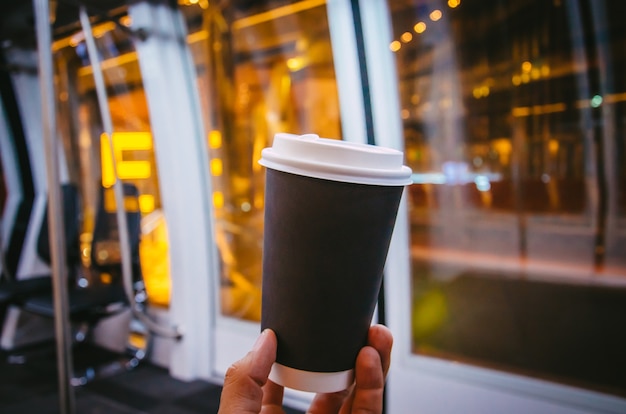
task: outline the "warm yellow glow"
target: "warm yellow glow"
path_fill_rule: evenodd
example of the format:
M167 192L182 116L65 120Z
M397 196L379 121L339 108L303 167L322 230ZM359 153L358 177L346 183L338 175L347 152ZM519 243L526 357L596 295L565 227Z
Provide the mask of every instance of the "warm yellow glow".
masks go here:
M507 138L497 138L499 139L492 140L491 144L495 151L498 153L500 162L503 165L508 165L510 159L510 155L512 151L512 147L511 140Z
M140 244L139 251L142 275L149 301L152 304L164 306L168 306L170 302L171 283L169 249L167 225L163 213L159 211L155 211L142 220L142 239Z
M450 8L455 8L459 6L460 4L460 0L448 0L448 3L447 3Z
M441 10L436 9L432 11L429 16L432 21L434 22L440 20L442 16L442 14Z
M545 77L549 76L550 72L550 67L546 64L541 67L541 75Z
M216 158L211 160L210 164L211 174L214 176L221 176L223 172L223 163L221 159L220 158Z
M482 86L478 86L473 89L473 96L477 99L478 99L482 97L486 97L490 94L490 90L489 86L485 85L480 85Z
M127 27L130 27L132 24L132 20L131 16L127 15L122 17L121 16L120 23L123 25Z
M392 41L390 45L390 47L391 51L396 52L401 48L401 43L398 41Z
M557 140L553 139L550 139L548 143L548 148L551 155L556 155L559 149L559 143Z
M520 75L516 75L518 74L512 76L512 82L515 86L519 86L521 83L521 79Z
M113 188L106 188L103 194L103 203L105 211L111 213L117 210L117 205L115 197L115 193ZM128 212L134 212L141 211L140 201L138 198L131 196L125 196L124 199L124 210Z
M523 71L526 72L530 72L532 68L532 63L529 61L524 61L521 66Z
M419 22L414 25L414 31L419 34L424 32L425 31L427 27L425 23L423 22Z
M151 212L155 210L155 199L153 195L148 194L144 194L139 196L139 208L142 213L147 213Z
M522 117L529 116L531 113L531 108L529 107L516 107L512 109L512 115L515 117Z
M223 208L224 204L224 196L222 192L217 191L213 193L213 204L215 208Z
M539 68L533 67L531 71L531 78L535 80L539 79L541 76L541 72Z
M529 73L525 73L527 72L521 74L521 79L522 83L528 83L530 81L530 77Z
M626 93L619 93L615 94L609 94L605 96L606 103L613 103L617 102L626 101Z
M306 60L302 57L295 57L288 59L286 63L289 70L293 72L301 70L305 65L306 67Z
M92 32L93 36L96 38L100 38L105 34L109 32L114 30L116 27L115 23L111 22L106 22L104 23L103 23L93 27Z
M512 109L512 115L515 117L523 117L533 115L540 115L559 112L562 112L566 110L566 105L563 103L553 103L555 104L537 105L530 107L516 107Z
M233 31L256 25L264 22L277 20L279 18L291 15L326 4L326 0L305 0L295 3L283 6L261 13L240 19L233 22L232 27Z
M411 41L413 37L413 35L409 32L404 32L401 36L401 41L405 43L407 43Z
M220 131L216 130L213 130L209 132L209 147L212 149L217 149L221 148L222 144L222 136Z
M137 61L137 52L128 52L130 53L123 54L117 57L104 60L101 64L101 68L103 71L106 70L124 65L131 62ZM93 72L92 65L79 68L77 72L78 76L91 76Z
M151 167L150 162L145 160L127 161L123 160L124 151L148 151L152 149L152 138L150 132L117 132L113 134L113 145L117 170L117 176L121 179L145 179L151 177ZM109 187L115 183L116 177L108 138L105 132L101 136L102 186Z

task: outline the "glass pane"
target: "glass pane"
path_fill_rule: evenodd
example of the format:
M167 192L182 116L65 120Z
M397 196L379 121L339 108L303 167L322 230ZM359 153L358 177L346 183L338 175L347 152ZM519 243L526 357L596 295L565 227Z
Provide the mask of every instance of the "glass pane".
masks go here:
M126 184L130 184L138 189L138 198L133 200L127 196L125 202L127 212L140 210L141 214L141 241L138 252L143 280L151 304L168 306L171 286L167 237L167 228L161 208L158 178L147 104L136 54L131 38L113 23L107 22L94 25L93 31L102 64L113 128L113 155L103 126L98 105L92 68L89 59L83 33L79 31L56 41L53 46L57 75L59 125L69 167L69 180L80 185L84 224L81 239L81 248L83 263L88 269L91 264L92 239L99 204L102 200L106 212L115 211L114 197L112 191L101 192L101 188L110 189L115 181L113 157L116 163L118 176ZM115 17L128 26L131 22L123 10L117 10ZM96 257L116 255L115 245L98 252Z
M623 2L517 0L506 2L492 0L406 1L388 0L395 39L390 45L396 59L407 162L413 167L415 184L410 187L410 208L412 275L412 352L538 377L624 395L626 388L626 338L622 333L626 313L625 148L626 55L624 51L626 31L620 17L626 10Z
M308 0L299 2L285 1L230 3L222 8L214 3L181 2L190 33L189 41L198 72L198 83L207 127L213 181L216 234L222 269L220 310L223 315L254 321L260 321L262 232L263 223L264 171L257 162L264 147L271 145L274 134L278 132L304 133L313 132L323 137L341 138L339 106L325 2Z

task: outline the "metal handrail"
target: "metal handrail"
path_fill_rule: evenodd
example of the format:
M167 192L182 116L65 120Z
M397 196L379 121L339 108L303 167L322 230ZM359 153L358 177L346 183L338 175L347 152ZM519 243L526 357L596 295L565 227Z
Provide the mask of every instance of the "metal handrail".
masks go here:
M60 413L75 413L75 397L71 383L70 376L73 372L73 361L71 351L71 342L69 314L69 304L67 286L67 266L65 254L66 247L65 240L65 229L62 221L63 211L61 192L59 185L58 145L56 133L56 125L54 79L51 36L50 9L48 0L33 0L35 15L36 32L39 66L39 79L41 94L41 102L43 134L46 162L48 194L48 220L51 252L51 262L54 308L54 318L58 374L59 399Z

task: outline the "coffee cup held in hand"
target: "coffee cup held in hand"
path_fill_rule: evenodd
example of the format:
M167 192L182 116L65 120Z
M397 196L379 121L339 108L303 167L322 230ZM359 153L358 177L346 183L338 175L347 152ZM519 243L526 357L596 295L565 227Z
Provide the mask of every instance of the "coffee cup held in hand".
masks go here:
M321 138L312 134L304 135L276 134L272 146L263 150L260 164L266 167L265 215L263 257L262 329L271 328L278 337L277 360L270 375L272 381L291 388L313 392L333 392L347 388L353 381L354 362L359 351L365 345L382 280L383 270L403 188L411 183L411 170L403 164L403 153L393 149Z

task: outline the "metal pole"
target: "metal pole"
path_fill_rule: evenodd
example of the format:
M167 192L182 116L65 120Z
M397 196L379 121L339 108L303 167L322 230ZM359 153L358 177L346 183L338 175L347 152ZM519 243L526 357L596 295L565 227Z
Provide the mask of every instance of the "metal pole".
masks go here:
M51 46L50 11L48 0L33 0L35 15L39 66L39 80L40 84L44 143L45 148L48 192L48 210L54 307L54 314L58 376L59 402L60 412L64 414L73 414L75 410L75 398L70 376L73 372L73 365L71 349L68 296L67 287L67 266L65 258L65 235L64 226L62 221L63 213L59 182L58 149L56 135L55 101L53 64Z

